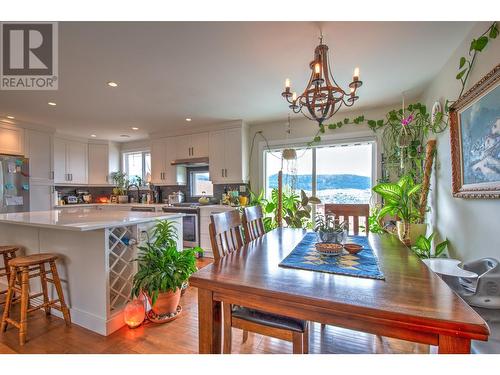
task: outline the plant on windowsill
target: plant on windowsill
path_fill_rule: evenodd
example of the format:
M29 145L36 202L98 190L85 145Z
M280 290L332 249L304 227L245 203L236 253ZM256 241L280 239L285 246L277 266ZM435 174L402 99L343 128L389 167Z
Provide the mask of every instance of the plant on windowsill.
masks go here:
M152 310L159 321L175 317L180 302L181 290L192 274L197 271L196 262L196 253L203 251L199 248L177 251L177 233L173 223L166 221L157 221L151 236L143 246L138 247L139 253L137 260L138 264L138 270L133 279L132 297L137 297L141 294L145 294L151 304Z
M421 188L421 184L415 184L411 175L403 175L397 183L386 182L378 184L371 189L383 198L384 202L383 206L378 213L378 219L384 218L387 214L398 218L397 227L399 239L404 243L408 245L413 245L421 235L425 235L427 225L420 222L418 194Z
M112 172L110 176L115 186L113 189L113 195L117 196L118 203L128 203L127 189L129 182L126 174L120 171Z

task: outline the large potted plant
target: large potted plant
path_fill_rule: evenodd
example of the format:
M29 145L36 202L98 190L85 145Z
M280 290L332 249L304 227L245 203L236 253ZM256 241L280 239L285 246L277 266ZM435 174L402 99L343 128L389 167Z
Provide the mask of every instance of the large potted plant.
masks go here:
M173 223L166 221L158 221L148 241L142 246L138 247L139 253L137 260L138 264L138 270L133 279L132 297L137 297L142 293L146 295L150 302L153 313L160 317L175 314L180 301L182 286L196 270L196 254L202 249L196 248L177 251L177 233Z
M398 218L397 225L398 235L401 241L407 244L413 245L421 235L426 235L427 224L418 222L420 217L418 207L418 193L421 188L421 184L415 184L411 176L404 174L397 183L380 183L371 189L383 198L384 202L383 206L378 213L378 218L382 218L389 214Z

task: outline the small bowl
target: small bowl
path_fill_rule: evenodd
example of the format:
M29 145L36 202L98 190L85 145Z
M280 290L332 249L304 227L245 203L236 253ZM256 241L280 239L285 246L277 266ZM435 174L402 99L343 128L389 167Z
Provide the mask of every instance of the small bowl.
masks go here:
M338 255L342 254L343 250L343 248L341 244L331 243L316 243L315 247L318 252L324 255Z
M344 248L351 254L355 254L361 251L363 248L362 246L357 244L351 243L346 243L348 244L344 244Z

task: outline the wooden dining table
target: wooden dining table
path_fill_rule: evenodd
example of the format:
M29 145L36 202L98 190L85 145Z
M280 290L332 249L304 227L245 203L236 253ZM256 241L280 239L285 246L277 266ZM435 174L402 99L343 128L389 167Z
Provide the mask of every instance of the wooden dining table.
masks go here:
M394 236L387 234L369 234L369 242L379 261L380 268L386 280L380 280L281 267L280 263L302 239L307 231L299 229L278 228L195 273L190 279L191 286L198 287L199 353L221 353L221 303L235 304L268 312L408 341L438 346L438 353L470 353L471 340L488 340L489 330L486 322L417 257Z

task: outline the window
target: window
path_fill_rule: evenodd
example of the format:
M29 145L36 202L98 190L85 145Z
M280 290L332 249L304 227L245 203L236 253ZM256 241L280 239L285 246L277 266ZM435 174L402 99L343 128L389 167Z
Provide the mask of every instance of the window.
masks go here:
M190 174L190 192L192 197L198 197L204 195L211 197L213 196L213 185L209 178L209 171L191 171Z
M307 149L303 147L294 147L297 154L297 160L283 160L283 182L284 188L298 192L303 189L307 195L314 195L321 199L322 203L337 203L364 204L369 203L371 195L373 163L373 142L365 142L337 145L323 145ZM277 188L278 173L281 168L281 153L284 148L279 148L269 151L264 151L265 173L265 188L266 196L269 197L273 188Z
M129 152L123 154L123 167L124 171L127 175L131 183L137 183L137 176L142 180L142 185L144 185L150 181L151 175L151 155L149 151L139 151L137 152Z

